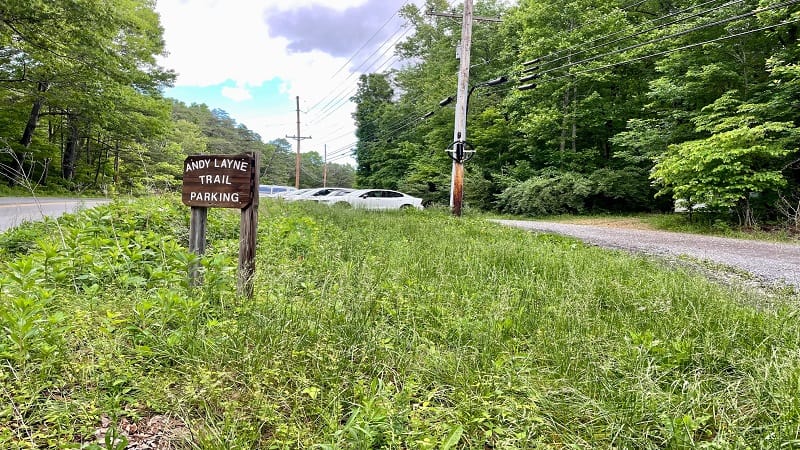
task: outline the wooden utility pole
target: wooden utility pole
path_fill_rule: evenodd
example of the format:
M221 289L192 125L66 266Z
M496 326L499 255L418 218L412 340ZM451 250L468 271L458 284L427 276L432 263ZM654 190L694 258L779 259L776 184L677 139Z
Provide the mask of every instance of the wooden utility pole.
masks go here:
M466 126L467 99L469 87L469 78L473 16L473 0L464 0L462 24L462 29L460 59L460 68L458 78L458 86L456 103L454 133L454 145L462 151L457 152L463 154L463 147L467 139ZM453 161L451 182L450 203L452 214L461 217L463 200L463 181L464 171L463 162L456 157Z
M472 26L474 21L502 22L501 18L474 16L473 11L473 0L464 0L463 16L449 13L437 13L429 10L427 14L432 16L454 18L462 18L462 31L460 51L459 55L460 65L455 116L453 147L451 156L453 160L450 196L450 205L453 215L461 217L463 200L463 183L464 171L463 164L468 153L466 127L469 96L469 75L471 52Z
M296 136L286 136L286 138L293 139L297 139L296 157L295 178L295 188L299 190L300 178L300 165L301 161L300 150L300 146L301 140L307 139L311 139L311 136L305 137L301 136L300 127L300 111L299 96L296 96L296 100L297 126L297 132Z
M327 146L325 143L324 148L324 156L323 175L323 188L327 187Z

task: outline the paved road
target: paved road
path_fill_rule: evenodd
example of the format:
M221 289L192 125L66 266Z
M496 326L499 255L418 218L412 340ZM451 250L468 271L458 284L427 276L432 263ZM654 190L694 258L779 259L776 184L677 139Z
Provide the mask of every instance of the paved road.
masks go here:
M742 269L765 281L772 283L786 283L800 288L800 245L745 240L647 230L627 229L534 221L496 220L497 223L530 230L554 233L575 237L588 243L608 248L631 250L650 254L679 256L686 255L703 260L711 261Z
M70 213L81 209L93 207L110 202L105 199L77 199L55 198L32 198L10 197L0 197L0 232L16 226L26 221L33 221L40 220L44 217L57 217L65 213Z

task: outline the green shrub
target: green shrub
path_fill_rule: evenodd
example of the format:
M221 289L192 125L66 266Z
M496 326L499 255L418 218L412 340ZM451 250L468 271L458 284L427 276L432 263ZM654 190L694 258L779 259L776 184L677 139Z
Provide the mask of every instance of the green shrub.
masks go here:
M584 175L573 172L546 171L525 181L518 183L507 188L498 196L497 204L500 210L505 213L528 215L552 215L584 212L587 208L586 202L589 196L595 192L595 186Z

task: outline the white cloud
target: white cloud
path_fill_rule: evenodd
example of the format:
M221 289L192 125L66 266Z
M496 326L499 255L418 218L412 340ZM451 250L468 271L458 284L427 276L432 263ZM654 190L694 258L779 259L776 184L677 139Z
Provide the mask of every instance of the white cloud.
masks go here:
M223 96L232 100L239 102L252 99L252 95L246 88L240 87L223 87L221 92Z
M231 1L195 0L157 0L157 10L161 17L167 49L169 55L162 63L178 72L177 86L209 86L232 80L238 84L259 85L263 82L277 77L288 81L287 88L292 90L313 88L319 84L321 74L332 74L345 62L340 58L335 58L320 52L292 54L287 51L288 43L287 39L270 37L265 18L267 11L277 8L285 9L311 5L324 5L331 8L342 9L362 4L366 0L239 0Z
M156 9L161 17L168 56L160 61L162 65L177 72L176 86L207 87L232 82L236 87L224 87L222 95L238 102L253 98L248 86L259 86L270 80L281 80L281 91L287 96L286 105L272 105L270 114L257 115L232 109L227 112L239 122L256 131L266 140L296 134L295 96L301 96L301 110L306 111L317 105L313 110L301 116L303 136L312 135L313 139L302 143L302 150L317 150L322 154L323 144L328 144L329 151L345 148L355 141L353 121L351 115L355 106L347 100L339 107L321 114L323 107L331 98L346 99L353 94L359 76L342 69L334 78L335 73L347 63L347 58L335 57L320 51L293 53L288 51L289 41L284 38L271 38L265 15L270 12L283 11L311 6L322 6L340 11L366 4L366 0L157 0ZM404 0L391 0L399 7Z

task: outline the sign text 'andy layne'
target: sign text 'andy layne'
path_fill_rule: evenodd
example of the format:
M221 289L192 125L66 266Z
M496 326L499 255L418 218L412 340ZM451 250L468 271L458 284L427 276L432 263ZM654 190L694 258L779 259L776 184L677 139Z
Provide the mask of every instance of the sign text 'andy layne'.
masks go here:
M255 175L253 158L249 155L194 155L186 158L184 164L182 199L184 205L198 207L245 208L250 204L253 196Z

